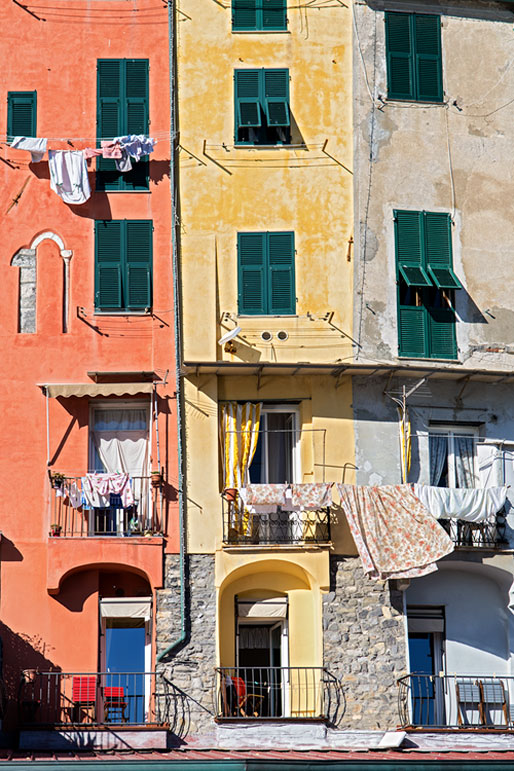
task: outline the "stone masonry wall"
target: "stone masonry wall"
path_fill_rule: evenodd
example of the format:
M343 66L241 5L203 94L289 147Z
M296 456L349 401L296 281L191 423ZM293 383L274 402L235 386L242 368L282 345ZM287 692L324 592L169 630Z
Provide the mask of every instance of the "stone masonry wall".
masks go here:
M329 670L341 678L344 696L343 714L338 727L357 729L384 729L397 727L399 720L397 703L398 697L397 678L406 673L406 656L402 593L390 588L388 582L371 580L364 575L359 558L334 556L331 559L331 584L329 593L323 597L324 664Z
M168 686L170 694L170 717L171 729L177 736L182 737L213 729L215 648L216 644L216 605L214 575L214 555L188 555L186 565L186 575L188 579L186 590L186 618L190 617L190 626L187 630L186 643L156 667L172 686ZM159 654L169 646L180 635L179 555L167 555L165 567L165 588L157 592L157 649Z

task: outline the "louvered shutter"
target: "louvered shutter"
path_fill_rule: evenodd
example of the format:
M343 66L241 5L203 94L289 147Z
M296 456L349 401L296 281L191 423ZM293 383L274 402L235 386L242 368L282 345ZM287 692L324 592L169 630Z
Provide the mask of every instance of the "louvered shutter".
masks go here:
M30 92L8 92L8 109L7 132L7 141L10 142L15 136L33 137L37 137L37 91Z
M269 267L268 274L268 313L273 314L294 314L296 309L295 286L295 266L294 233L289 231L282 233L267 233L268 249L268 263Z
M453 359L457 358L455 320L455 314L450 308L429 308L428 313L429 337L430 357L434 358L449 359Z
M123 246L123 223L119 221L95 221L95 308L102 310L117 309L122 309L122 282L121 277Z
M262 12L262 30L284 30L287 28L286 7L286 0L262 0L263 5Z
M442 77L441 32L440 16L420 15L413 15L415 47L416 93L416 98L421 101L430 101L439 102L443 100Z
M273 126L288 127L290 124L289 107L289 69L264 69L264 99L267 121L269 126Z
M125 65L125 109L126 113L124 134L149 135L149 77L148 60L140 59L138 60L126 60ZM148 156L143 156L138 163L133 162L132 172L125 173L122 177L124 184L124 189L131 190L149 189L149 165Z
M453 271L451 240L451 222L449 214L425 212L425 219L426 256L428 272L436 287L443 289L455 289L462 288L461 284Z
M424 307L405 307L400 307L398 316L399 322L398 338L399 338L399 356L422 358L426 357L428 353L426 345L427 335L427 313Z
M232 28L237 31L254 30L258 29L257 16L257 7L259 0L232 0Z
M396 210L394 214L395 222L395 239L397 268L399 273L404 279L408 286L431 286L432 283L424 267L423 228L423 213L415 211L402 211Z
M125 306L130 309L143 309L151 307L152 303L152 240L153 222L149 220L140 220L136 221L126 221L126 269L124 279Z
M259 70L235 70L234 74L235 80L235 98L236 120L236 140L238 128L257 127L262 124L260 101L260 74Z
M387 73L388 97L392 99L415 99L414 86L412 26L410 13L385 12L386 47Z
M265 276L266 262L266 233L238 233L238 301L239 313L245 315L265 315L267 311L265 294L266 294Z
M123 107L124 85L124 61L117 59L97 60L97 146L100 147L100 139L112 139L124 133L124 111ZM98 190L117 190L122 189L122 174L117 171L114 160L99 158L97 160L97 181L96 186Z

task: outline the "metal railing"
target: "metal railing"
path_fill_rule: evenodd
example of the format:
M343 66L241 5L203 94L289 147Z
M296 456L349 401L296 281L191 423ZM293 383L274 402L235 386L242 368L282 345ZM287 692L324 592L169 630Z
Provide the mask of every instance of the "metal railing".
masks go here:
M126 672L122 673L102 672L90 673L39 672L25 669L20 686L18 702L21 725L71 726L126 725L162 725L170 723L171 695L167 682L155 673Z
M338 679L325 668L310 667L233 667L216 669L215 694L215 713L218 718L239 720L252 719L265 719L274 720L286 718L305 719L326 719L336 724L342 709L342 690Z
M163 497L161 484L156 485L150 476L130 476L134 500L134 504L124 509L120 496L110 495L110 505L106 507L88 507L86 503L81 505L82 489L81 476L70 476L58 475L54 473L51 477L52 489L50 523L50 537L128 536L162 534L162 523Z
M478 675L443 675L410 674L398 679L399 693L399 709L400 723L402 727L500 729L514 728L514 676Z
M237 492L234 500L227 500L223 494L223 542L228 545L277 544L329 543L331 539L330 528L330 508L328 507L314 511L295 512L285 510L278 506L276 511L269 513L250 513L244 506Z
M475 523L457 519L439 519L438 521L448 534L455 545L461 548L499 548L502 544L507 545L508 543L505 536L506 530L506 521L503 509L490 521L479 522Z

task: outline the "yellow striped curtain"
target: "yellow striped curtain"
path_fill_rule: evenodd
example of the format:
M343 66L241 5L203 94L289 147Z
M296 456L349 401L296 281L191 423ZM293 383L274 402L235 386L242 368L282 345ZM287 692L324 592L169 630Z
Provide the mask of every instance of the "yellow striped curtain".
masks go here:
M407 483L408 479L408 475L411 465L411 425L409 416L407 410L405 412L405 422L404 422L402 410L398 408L399 421L400 439L401 465L402 482Z
M256 450L260 423L261 403L246 403L228 402L221 405L220 424L220 432L223 468L223 488L239 488L245 486L248 481L248 471Z

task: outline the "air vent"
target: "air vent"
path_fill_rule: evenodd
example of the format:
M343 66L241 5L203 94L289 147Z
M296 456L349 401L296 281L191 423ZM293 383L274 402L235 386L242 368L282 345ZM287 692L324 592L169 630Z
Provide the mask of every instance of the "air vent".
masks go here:
M279 330L281 331L278 331L276 336L278 340L283 341L287 340L289 336L287 331L283 330Z
M269 331L263 331L261 334L261 339L265 342L269 342L272 340L273 336L271 332Z

